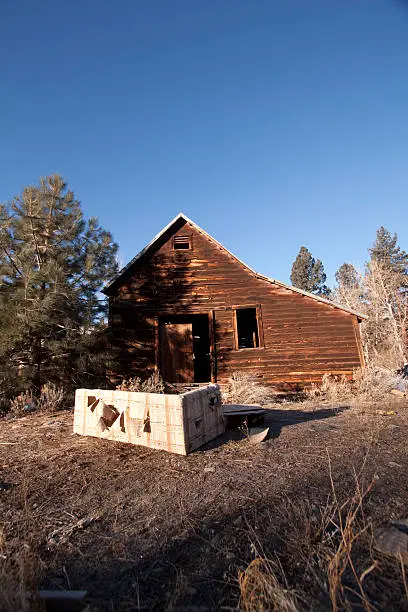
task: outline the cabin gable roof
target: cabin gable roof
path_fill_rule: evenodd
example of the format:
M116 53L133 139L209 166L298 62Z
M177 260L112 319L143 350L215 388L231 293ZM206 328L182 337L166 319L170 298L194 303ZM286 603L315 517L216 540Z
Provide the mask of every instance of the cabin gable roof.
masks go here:
M233 254L214 238L201 228L183 213L180 213L166 226L125 266L121 269L118 273L102 290L106 295L110 295L115 289L121 285L124 280L142 258L157 250L163 244L179 229L186 223L190 224L196 230L203 235L216 246L220 248L236 262L252 275L259 279L294 292L339 309L353 315L355 315L360 319L368 319L367 315L341 305L323 297L316 295L269 277L259 274Z

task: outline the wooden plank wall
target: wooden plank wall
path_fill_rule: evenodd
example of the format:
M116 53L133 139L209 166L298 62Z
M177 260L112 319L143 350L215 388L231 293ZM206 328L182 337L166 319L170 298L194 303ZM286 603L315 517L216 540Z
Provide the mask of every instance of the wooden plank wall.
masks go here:
M239 369L257 375L263 382L285 388L321 380L322 375L326 373L351 375L354 369L362 365L359 335L355 333L356 316L256 277L223 249L182 219L175 228L162 238L157 250L142 257L123 279L121 286L113 286L110 292L110 320L111 342L118 352L118 376L139 375L143 377L156 368L158 315L214 312L217 378L222 384L234 370ZM234 307L242 305L261 307L264 347L236 350L234 340ZM191 236L192 250L178 251L173 249L172 235Z

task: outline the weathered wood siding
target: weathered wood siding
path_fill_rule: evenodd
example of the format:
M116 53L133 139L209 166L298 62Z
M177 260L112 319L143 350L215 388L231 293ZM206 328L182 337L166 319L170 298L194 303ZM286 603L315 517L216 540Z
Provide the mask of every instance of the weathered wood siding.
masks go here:
M266 383L287 387L321 380L324 373L351 375L354 369L362 364L361 349L357 317L344 311L259 278L224 250L190 224L182 221L162 237L153 252L147 252L110 292L110 325L112 345L118 350L119 375L145 375L156 368L158 357L158 315L213 312L215 337L216 380L222 383L236 369L257 375ZM234 337L234 306L260 306L262 328L260 348L236 349ZM173 235L192 236L192 249L184 251L173 250Z

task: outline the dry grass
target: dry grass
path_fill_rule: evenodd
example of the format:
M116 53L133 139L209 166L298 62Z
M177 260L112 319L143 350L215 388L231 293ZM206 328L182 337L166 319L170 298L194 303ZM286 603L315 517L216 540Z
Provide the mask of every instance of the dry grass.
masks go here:
M371 522L376 529L392 520L405 518L408 505L406 426L408 422L407 401L403 401L396 415L384 416L368 410L364 424L356 418L357 410L345 410L334 416L332 410L310 411L279 409L268 411L266 419L277 436L259 445L249 445L242 440L211 446L186 457L94 438L72 436L72 414L63 410L54 421L40 411L17 420L4 421L0 430L0 462L3 468L2 481L13 486L0 492L0 522L4 527L4 544L0 552L0 602L7 597L8 610L35 609L29 600L30 588L87 589L92 608L128 611L132 609L237 609L239 597L241 609L331 610L331 595L339 609L363 608L361 591L352 567L362 585L367 602L381 610L405 610L407 605L400 559L387 558L372 547ZM83 529L70 529L75 524L96 514L101 518ZM68 540L54 537L55 545L49 546L50 536L63 530ZM370 451L362 474L360 469L368 447ZM371 490L365 493L374 475L378 475ZM327 447L330 451L332 478L328 466Z
M258 557L252 561L246 569L239 573L239 583L240 593L239 608L245 612L252 612L268 610L279 612L298 612L298 608L295 593L286 588L278 577L280 572L277 564L268 559Z
M383 400L388 396L392 389L400 386L405 389L408 381L396 374L390 369L374 365L369 365L364 369L357 370L354 375L354 404L374 404Z
M64 388L58 386L53 383L47 383L41 388L41 392L37 402L38 409L44 411L53 411L61 409L63 405L65 398Z
M20 416L28 412L37 411L41 411L45 412L58 410L62 408L64 403L65 397L64 389L52 383L47 383L41 387L40 395L36 397L31 389L24 391L11 400L9 404L9 412L16 416Z
M158 372L155 372L144 381L139 377L132 377L123 380L121 384L116 387L117 390L120 390L134 392L159 393L161 394L165 392L166 389L165 384L161 376Z
M36 401L33 394L32 390L28 390L21 393L10 401L9 407L9 411L14 415L22 415L26 411L30 409L32 410L36 408Z
M371 520L365 516L364 504L372 489L375 479L365 485L363 475L367 455L359 472L354 474L354 490L342 500L338 496L332 473L330 456L328 455L331 495L324 506L314 507L308 502L285 500L280 508L273 511L276 519L276 512L282 520L274 536L281 545L280 554L275 562L270 560L263 554L254 559L245 570L238 573L240 593L240 609L246 612L261 610L281 610L292 612L302 609L319 608L319 603L335 612L346 610L361 609L367 612L378 612L378 601L365 585L368 578L375 571L393 576L393 589L402 596L408 593L405 567L401 558L383 560L375 554L373 547L373 532ZM251 550L257 551L264 548L254 530L250 529ZM297 578L291 586L287 579L288 574ZM303 580L299 579L303 567ZM268 516L264 516L263 520L268 521Z
M334 377L328 374L325 374L320 385L313 384L311 388L306 391L306 400L313 404L314 403L322 404L322 401L332 405L345 402L350 402L353 397L353 391L351 383L345 376L339 377Z
M274 393L271 387L267 387L260 384L255 377L238 371L234 372L233 373L226 386L224 394L224 399L225 403L234 404L255 404L264 405L271 402L274 398Z
M375 609L371 604L363 586L363 580L378 564L374 561L359 575L353 560L353 549L358 541L371 527L371 523L363 518L363 501L373 486L373 482L365 487L356 474L355 479L355 493L342 503L338 500L331 472L331 467L329 458L330 476L333 498L333 513L330 519L330 524L334 527L337 537L333 552L328 555L327 577L328 581L330 598L333 612L349 607L349 603L346 589L357 598L365 611L370 612ZM358 590L353 589L344 585L343 580L346 570L351 570Z
M341 377L332 376L328 374L324 375L320 385L313 385L310 389L306 391L306 398L305 403L311 405L321 405L322 403L333 406L345 404L355 407L366 407L377 404L389 398L391 390L398 387L407 388L407 381L389 369L370 364L363 369L359 369L354 372L353 380L348 380L345 376Z
M6 528L0 525L0 583L1 587L0 600L0 612L7 612L39 612L44 609L37 596L37 589L39 574L39 566L38 557L36 553L35 532L32 515L27 502L28 484L25 478L21 484L21 490L24 506L24 512L21 521L18 526L18 533L19 549L17 554L11 555L11 549L6 537Z

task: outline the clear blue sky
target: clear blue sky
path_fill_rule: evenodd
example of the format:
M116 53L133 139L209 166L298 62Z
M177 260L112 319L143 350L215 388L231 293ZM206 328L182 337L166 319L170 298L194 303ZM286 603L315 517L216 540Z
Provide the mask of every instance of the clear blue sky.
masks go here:
M181 210L259 272L288 282L292 262L302 244L323 261L331 283L335 271L345 260L361 266L380 224L398 233L401 246L408 250L408 3L389 0L0 0L0 200L7 200L37 178L56 171L64 176L82 203L86 216L96 215L120 245L121 262L125 263Z

